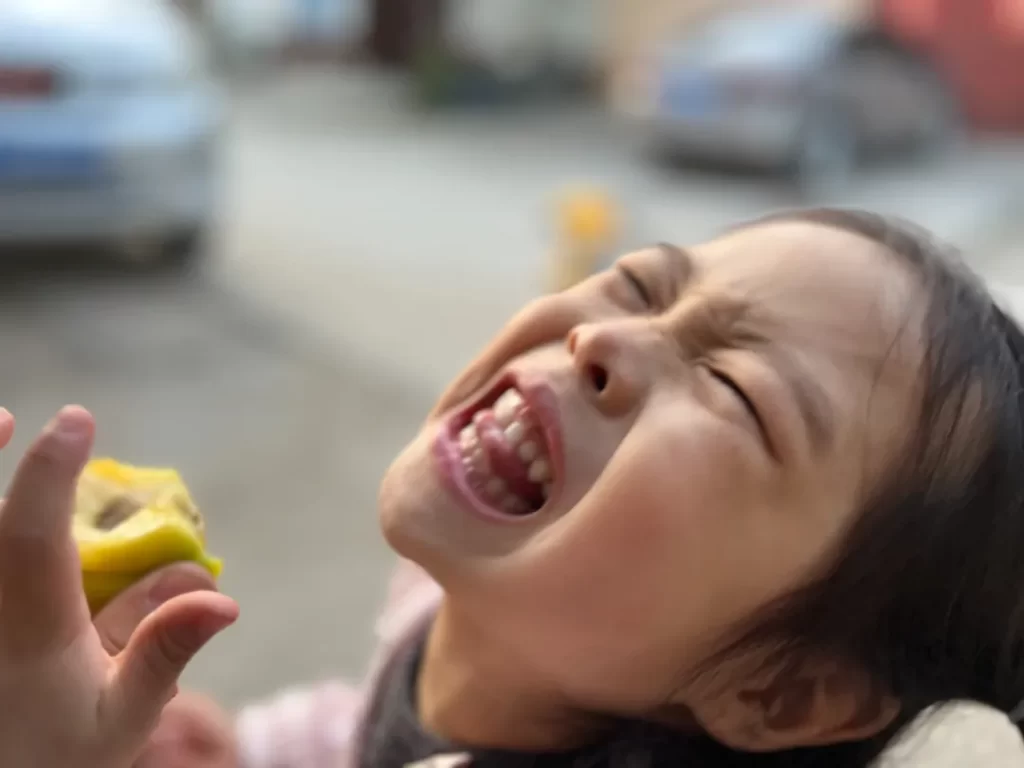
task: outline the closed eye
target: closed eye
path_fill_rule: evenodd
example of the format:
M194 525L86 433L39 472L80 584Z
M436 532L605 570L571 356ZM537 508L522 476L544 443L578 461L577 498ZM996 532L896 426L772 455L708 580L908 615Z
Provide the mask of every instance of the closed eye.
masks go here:
M735 380L726 374L719 370L714 368L707 368L711 376L732 392L732 393L742 404L756 423L763 439L768 442L767 430L755 404L742 387L737 384Z
M622 277L626 281L645 307L649 309L653 307L653 297L643 282L634 271L627 267L622 265L617 265L617 270Z

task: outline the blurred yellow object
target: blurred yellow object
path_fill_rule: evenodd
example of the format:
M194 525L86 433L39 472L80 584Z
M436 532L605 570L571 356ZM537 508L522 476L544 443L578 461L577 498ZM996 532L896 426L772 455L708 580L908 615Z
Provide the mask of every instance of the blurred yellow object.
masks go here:
M587 278L595 271L600 259L611 251L620 236L621 226L621 215L617 205L610 195L599 189L581 189L566 194L561 201L558 210L558 242L555 254L555 271L552 288L555 292L565 290Z
M562 237L582 243L605 244L618 236L620 224L617 207L613 199L600 189L582 189L567 194L563 199L560 206L560 225Z
M119 593L155 569L177 562L194 562L205 568L216 578L221 574L222 562L206 553L204 521L179 474L173 469L137 468L108 459L97 459L87 464L78 485L72 531L80 556L84 587L90 609L94 614Z

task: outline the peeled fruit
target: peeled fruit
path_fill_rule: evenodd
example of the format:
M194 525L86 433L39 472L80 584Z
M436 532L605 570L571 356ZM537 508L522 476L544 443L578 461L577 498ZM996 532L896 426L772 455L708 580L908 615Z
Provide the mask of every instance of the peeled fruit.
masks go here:
M221 574L222 562L206 553L204 521L179 474L171 469L131 467L107 458L90 461L83 472L78 485L72 531L80 556L84 588L90 609L94 615L113 598L152 571L176 562L194 562L207 569L215 579Z

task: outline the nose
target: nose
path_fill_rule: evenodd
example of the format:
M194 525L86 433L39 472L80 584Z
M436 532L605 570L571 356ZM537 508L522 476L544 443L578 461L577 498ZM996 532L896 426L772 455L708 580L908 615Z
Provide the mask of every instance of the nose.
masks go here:
M607 416L618 416L629 412L642 398L649 384L650 363L643 351L649 346L644 339L654 333L638 318L618 321L582 324L574 328L567 337L567 343L582 391Z

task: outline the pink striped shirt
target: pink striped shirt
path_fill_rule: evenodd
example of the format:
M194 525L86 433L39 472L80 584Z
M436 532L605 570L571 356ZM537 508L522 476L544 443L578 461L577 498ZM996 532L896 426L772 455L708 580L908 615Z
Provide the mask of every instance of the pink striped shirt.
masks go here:
M359 687L336 681L290 690L268 701L249 706L240 713L237 723L242 768L358 768L358 747L366 724L369 695L398 651L420 636L419 630L434 615L442 594L440 589L419 567L403 561L393 578L386 603L376 629L379 644L371 663L368 675ZM892 748L880 762L879 768L962 768L966 766L984 766L988 768L1024 768L1024 748L1018 731L1003 714L976 705L954 706L921 729L914 729L906 740ZM435 759L436 768L455 768L465 761L464 756L446 755Z

